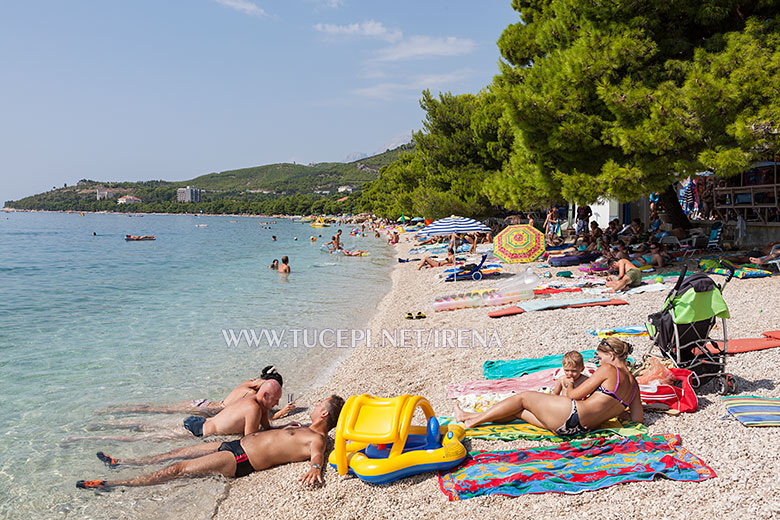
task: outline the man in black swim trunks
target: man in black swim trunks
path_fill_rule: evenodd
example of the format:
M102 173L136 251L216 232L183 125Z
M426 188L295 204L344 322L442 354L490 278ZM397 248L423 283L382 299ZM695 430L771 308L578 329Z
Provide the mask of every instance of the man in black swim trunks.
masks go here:
M322 483L321 469L324 464L324 452L328 433L337 423L344 401L340 396L333 395L313 408L310 417L313 423L309 426L290 427L253 433L235 441L206 443L196 446L178 449L164 454L137 459L115 459L100 452L97 456L112 468L122 465L146 465L180 459L188 459L169 466L157 472L127 480L107 481L103 480L81 481L76 482L77 488L106 490L118 486L144 486L160 484L177 478L220 474L226 477L239 477L286 463L310 460L309 470L300 480L302 484Z

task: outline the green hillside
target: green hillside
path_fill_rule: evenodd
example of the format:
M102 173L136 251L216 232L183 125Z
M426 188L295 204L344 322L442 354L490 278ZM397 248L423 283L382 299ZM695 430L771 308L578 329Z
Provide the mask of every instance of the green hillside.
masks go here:
M380 154L349 163L320 163L308 165L281 163L208 174L175 184L183 186L188 185L207 190L229 190L233 191L262 190L291 193L304 193L317 191L334 190L343 185L357 187L376 178L380 169L397 159L402 151L413 149L413 145L409 144Z
M5 203L5 207L32 210L114 211L131 207L117 207L116 198L125 195L132 195L142 199L142 204L132 204L132 211L147 211L188 212L201 210L211 213L256 212L304 213L311 209L337 209L344 207L351 211L356 194L350 196L351 201L344 201L338 206L330 204L346 194L337 192L339 186L349 186L358 193L362 185L377 178L380 169L396 160L403 151L412 150L415 146L411 143L386 152L349 163L322 163L307 165L281 163L207 174L185 181L102 182L83 179L74 186L67 186ZM201 201L195 209L192 204L179 204L176 200L176 189L186 185L204 190ZM114 198L96 201L97 188L111 190Z

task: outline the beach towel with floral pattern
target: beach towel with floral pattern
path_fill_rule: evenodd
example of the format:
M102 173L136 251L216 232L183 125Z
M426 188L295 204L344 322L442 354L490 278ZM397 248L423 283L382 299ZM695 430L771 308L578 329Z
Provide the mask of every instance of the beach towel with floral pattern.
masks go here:
M553 447L543 447L512 451L473 452L460 467L439 474L440 489L453 501L493 494L512 496L549 492L573 494L600 489L626 482L652 480L658 475L674 480L699 482L716 477L715 472L697 457L682 447L680 435L665 435L649 436L643 435L628 438L575 441Z

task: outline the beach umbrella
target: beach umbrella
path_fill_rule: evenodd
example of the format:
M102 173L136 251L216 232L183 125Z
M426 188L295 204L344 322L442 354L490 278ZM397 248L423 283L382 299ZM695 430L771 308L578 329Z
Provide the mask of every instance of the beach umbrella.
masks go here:
M399 217L398 222L404 222L408 220L409 219L402 214L400 218Z
M413 223L414 222L420 222L425 220L421 217L415 217L411 219Z
M419 234L430 236L440 236L449 235L453 233L460 234L475 233L487 233L492 231L489 227L473 219L455 216L444 218L434 222L417 232Z
M544 235L534 227L527 225L513 225L503 229L494 239L493 246L493 251L495 255L504 261L509 263L520 262L532 262L542 254L545 250L545 242Z

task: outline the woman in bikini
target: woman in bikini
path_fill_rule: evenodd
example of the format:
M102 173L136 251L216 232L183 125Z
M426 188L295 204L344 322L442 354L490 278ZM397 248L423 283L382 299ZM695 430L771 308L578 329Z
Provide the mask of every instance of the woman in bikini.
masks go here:
M628 419L641 423L644 417L638 385L626 366L626 360L632 349L631 345L613 337L609 337L600 342L597 349L599 368L585 381L575 388L569 389L566 397L531 391L523 392L503 400L485 412L479 413L464 412L457 404L454 417L468 429L487 422L508 422L519 419L550 430L559 435L569 436L588 432L597 428L606 421L613 418Z

